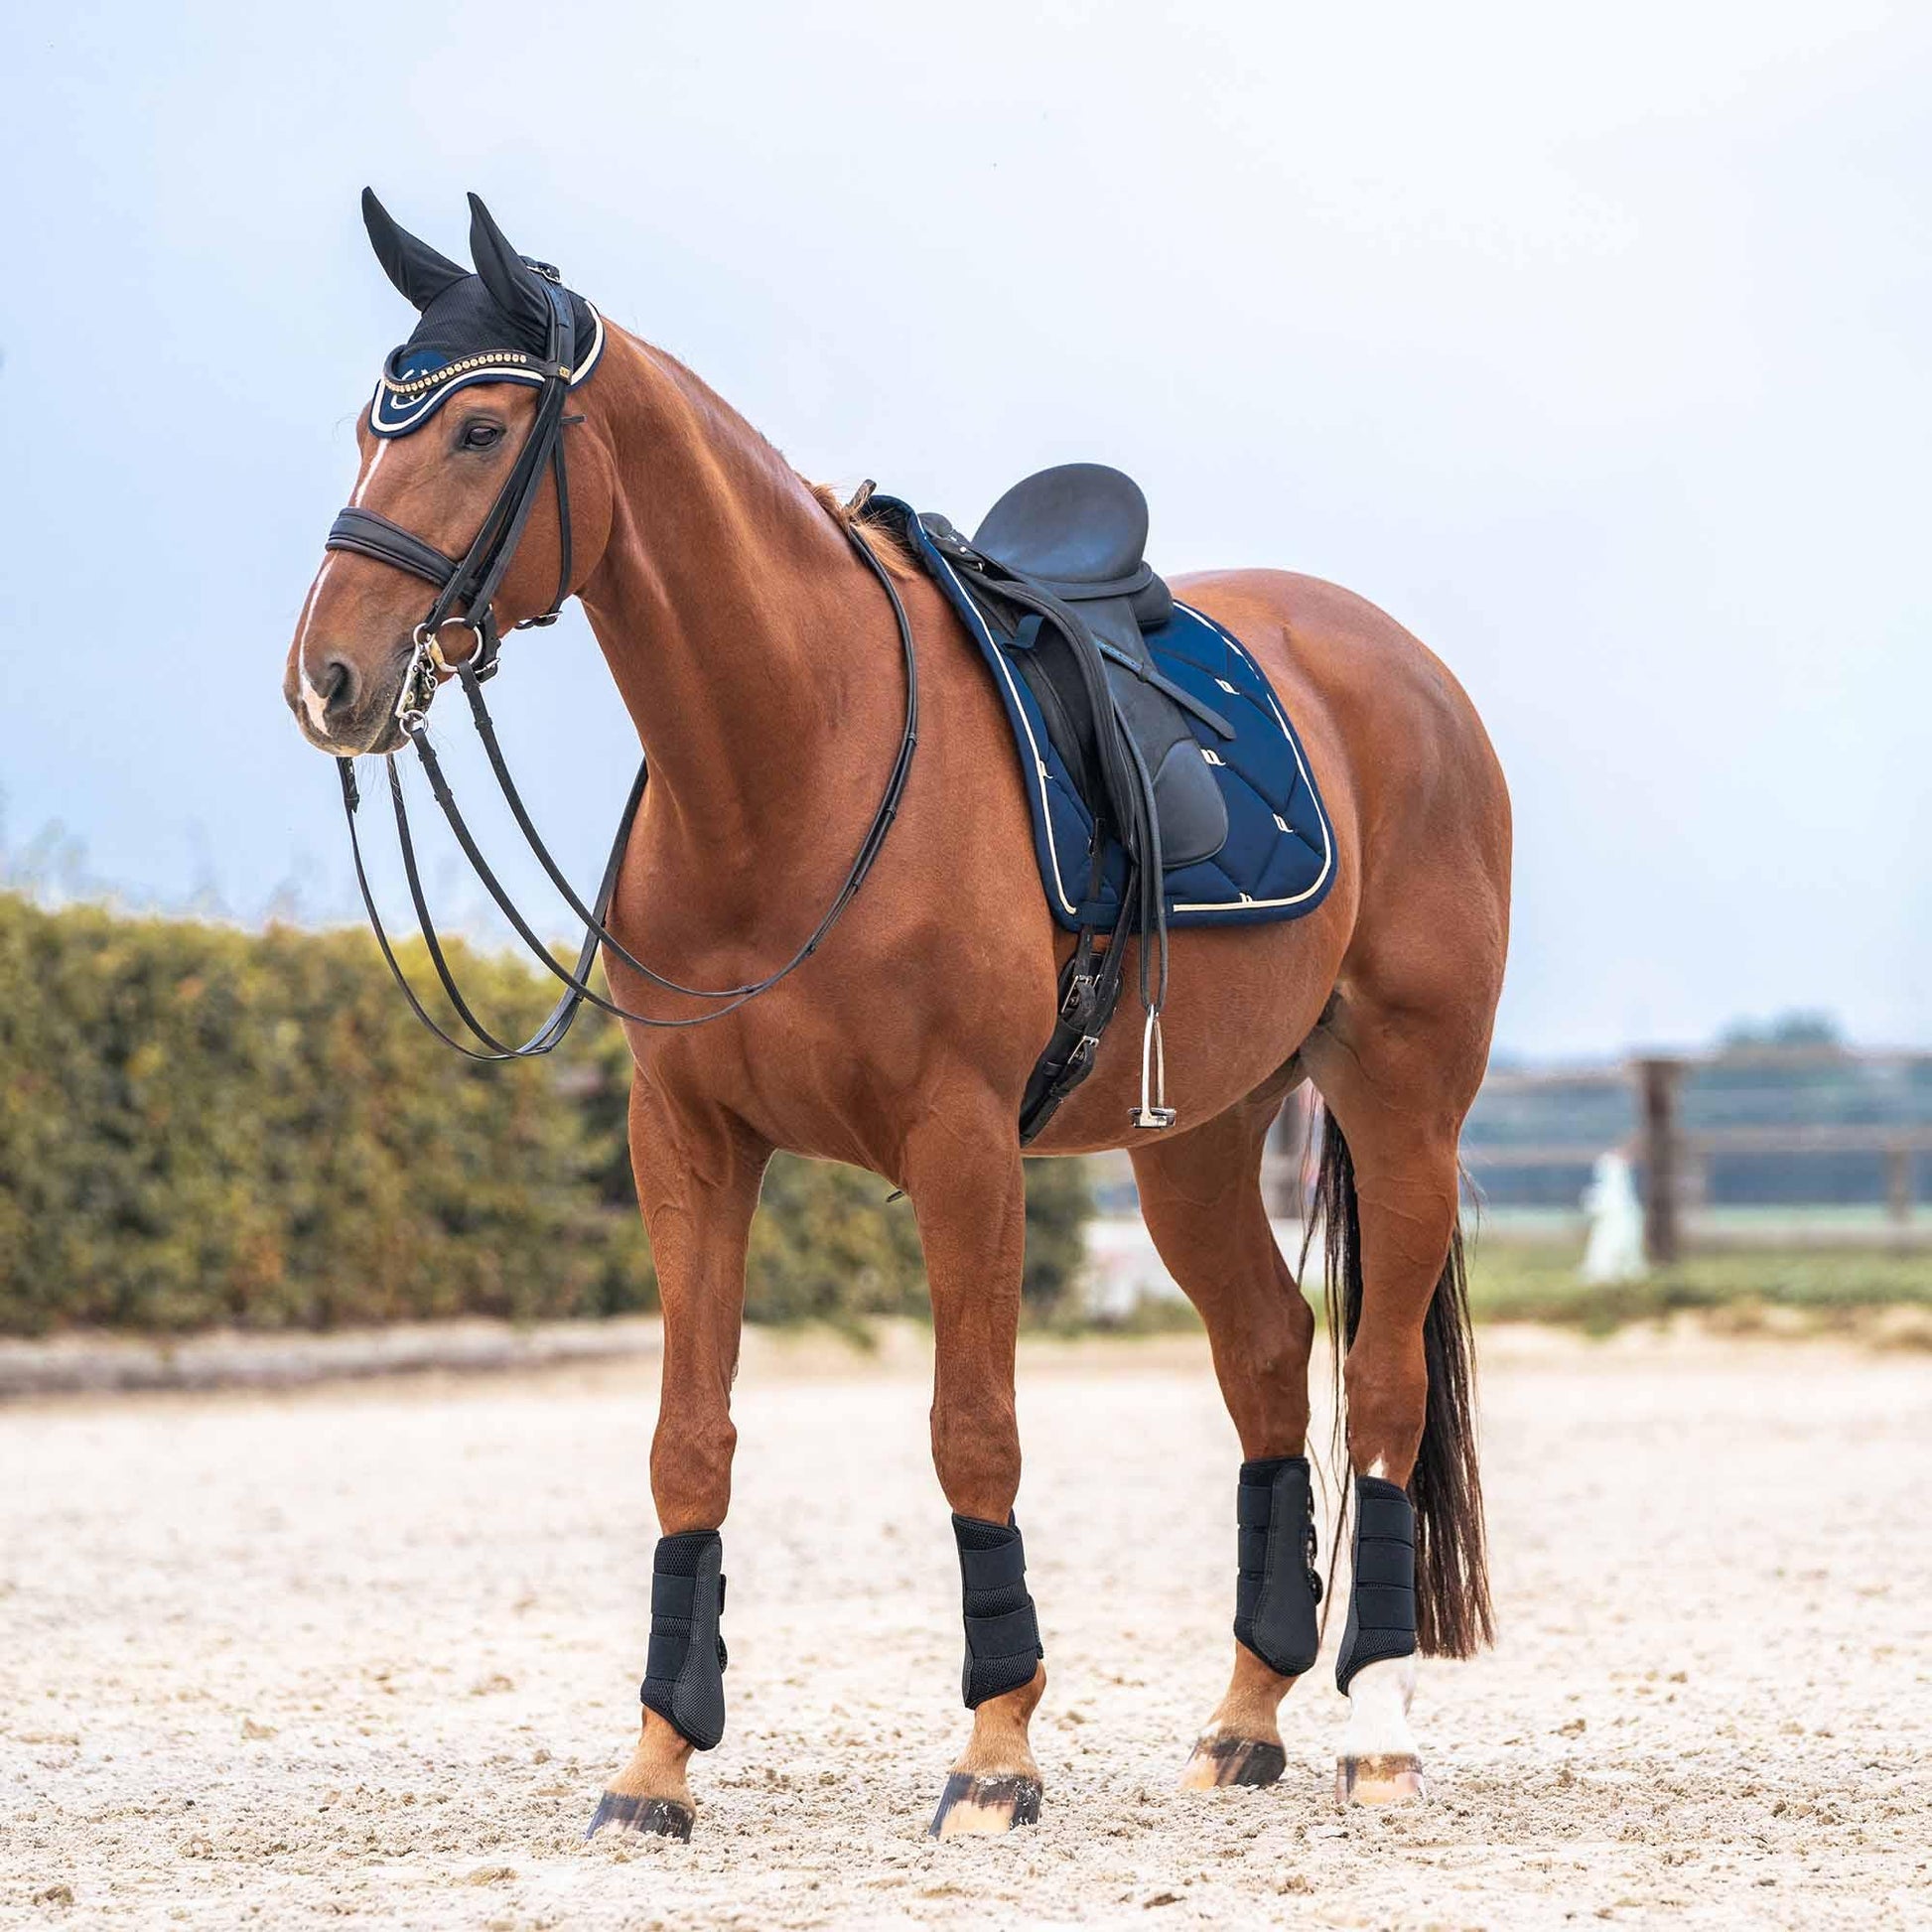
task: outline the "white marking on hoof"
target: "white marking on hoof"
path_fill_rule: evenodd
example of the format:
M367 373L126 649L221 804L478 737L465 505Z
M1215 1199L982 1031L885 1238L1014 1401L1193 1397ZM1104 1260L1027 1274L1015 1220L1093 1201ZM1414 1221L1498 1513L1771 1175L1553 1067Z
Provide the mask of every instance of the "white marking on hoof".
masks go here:
M1337 1763L1335 1800L1342 1805L1386 1806L1427 1797L1420 1760L1408 1718L1416 1681L1416 1659L1412 1656L1367 1663L1351 1678L1348 1691L1349 1715Z
M1380 1808L1427 1799L1426 1786L1419 1761L1413 1756L1383 1754L1365 1757L1345 1756L1337 1761L1335 1793L1337 1805Z

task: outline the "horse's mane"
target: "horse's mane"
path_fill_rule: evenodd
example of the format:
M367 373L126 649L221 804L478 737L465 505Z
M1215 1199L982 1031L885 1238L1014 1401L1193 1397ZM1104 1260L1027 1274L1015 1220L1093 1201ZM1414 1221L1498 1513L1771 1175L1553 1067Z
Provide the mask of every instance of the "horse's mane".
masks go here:
M893 528L882 520L869 514L867 507L872 493L871 484L864 485L849 498L843 498L833 484L803 480L811 493L826 511L845 529L856 532L870 550L893 575L903 578L915 575L914 560L902 540Z

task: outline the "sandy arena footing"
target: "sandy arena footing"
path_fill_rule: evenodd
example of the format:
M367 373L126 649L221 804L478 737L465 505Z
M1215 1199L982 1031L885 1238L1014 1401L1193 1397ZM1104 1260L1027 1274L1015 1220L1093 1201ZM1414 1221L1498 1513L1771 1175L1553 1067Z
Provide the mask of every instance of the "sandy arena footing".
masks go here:
M1034 1735L1046 1789L1040 1825L1006 1839L928 1840L924 1828L967 1724L958 1706L957 1575L946 1515L927 1459L925 1364L902 1332L879 1359L755 1337L740 1391L738 1492L727 1534L730 1733L692 1775L700 1806L692 1841L582 1838L604 1778L627 1754L644 1644L653 1526L645 1477L656 1366L647 1360L305 1391L46 1400L0 1414L0 1923L695 1928L1113 1925L1925 1925L1932 1905L1932 1357L1642 1333L1604 1344L1508 1330L1489 1337L1484 1416L1502 1646L1473 1665L1424 1664L1415 1712L1432 1802L1382 1815L1337 1812L1332 1764L1344 1715L1325 1660L1283 1708L1286 1774L1273 1788L1180 1793L1175 1779L1227 1674L1237 1450L1197 1339L1028 1346L1020 1401L1028 1469L1020 1503L1051 1676Z

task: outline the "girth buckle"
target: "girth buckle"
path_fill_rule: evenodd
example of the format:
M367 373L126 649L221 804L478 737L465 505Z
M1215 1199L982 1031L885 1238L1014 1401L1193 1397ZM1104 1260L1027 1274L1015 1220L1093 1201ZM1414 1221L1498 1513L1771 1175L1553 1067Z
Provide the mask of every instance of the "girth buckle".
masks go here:
M1060 1018L1070 1021L1088 1011L1098 985L1098 974L1076 972L1070 978L1060 1011Z
M1066 1083L1069 1087L1085 1077L1093 1062L1100 1042L1099 1035L1090 1033L1082 1035L1069 1054L1065 1063Z

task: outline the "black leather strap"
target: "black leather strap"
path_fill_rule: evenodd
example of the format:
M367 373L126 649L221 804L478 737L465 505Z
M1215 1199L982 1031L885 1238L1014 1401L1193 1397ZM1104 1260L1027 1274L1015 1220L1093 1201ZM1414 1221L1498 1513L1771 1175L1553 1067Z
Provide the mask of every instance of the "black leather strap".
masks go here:
M403 973L374 902L360 849L356 818L360 800L352 759L337 760L357 885L381 955L416 1019L448 1047L479 1063L539 1056L554 1050L566 1035L582 1000L574 989L561 998L541 1026L518 1047L502 1047L462 1008L458 1014L485 1047L480 1051L449 1035L426 1011ZM608 910L645 780L645 770L640 766L609 857L596 903ZM598 942L594 933L586 935L572 977L573 987L585 978L595 962ZM413 875L413 849L405 847L405 859L427 943L434 931L421 905L420 883ZM397 779L392 761L389 766L392 785Z
M605 923L621 857L648 775L640 764L595 907L583 903L538 834L507 769L480 684L494 672L498 638L492 603L548 473L554 476L560 530L560 575L551 609L518 626L551 622L571 591L572 549L566 462L562 441L575 338L570 299L546 279L551 325L544 383L528 437L464 558L455 559L375 512L349 505L338 514L325 547L370 557L439 587L418 636L433 640L453 617L475 627L478 647L456 666L494 775L533 854L588 932L574 969L560 966L499 884L468 828L425 730L423 713L435 688L419 650L411 669L421 695L401 717L441 809L478 877L539 963L567 988L545 1026L519 1046L504 1043L481 1024L459 991L427 909L399 783L391 764L391 790L412 900L439 983L482 1051L457 1040L430 1017L403 976L376 910L361 857L355 818L359 797L350 760L338 760L358 885L383 957L417 1018L445 1043L479 1061L526 1057L555 1050L584 1002L636 1025L679 1030L719 1019L779 983L816 952L863 884L896 818L916 748L918 717L917 655L910 622L890 573L850 521L845 533L890 597L907 677L901 742L877 810L842 887L804 944L779 968L759 980L726 988L695 988L659 974L621 945ZM635 1013L598 994L586 981L600 947L607 948L649 983L676 996L721 1003L702 1015L669 1020Z
M1075 604L1069 604L1039 579L1022 575L965 540L944 518L929 514L918 520L925 534L953 568L956 580L1000 635L1014 635L1035 616L1062 637L1077 672L1093 724L1098 783L1095 850L1103 850L1108 820L1129 862L1121 902L1134 908L1133 930L1139 934L1139 989L1143 1010L1156 1021L1166 1001L1169 974L1167 915L1161 830L1152 775L1121 716L1106 670L1110 655ZM1027 1110L1031 1138L1045 1122L1036 1105ZM1037 648L1038 626L1033 626L1024 648ZM1209 723L1224 730L1226 721L1208 711Z
M1315 1564L1316 1544L1310 1465L1306 1455L1246 1461L1241 1467L1237 1491L1238 1563L1234 1635L1280 1676L1297 1677L1312 1667L1320 1644L1316 1611L1322 1587Z
M353 505L339 511L325 545L327 550L356 553L401 569L440 588L449 582L460 567L460 562L379 514Z
M1414 1574L1416 1513L1403 1487L1373 1476L1356 1476L1354 1484L1355 1516L1350 1606L1336 1668L1337 1689L1345 1692L1353 1676L1367 1664L1414 1654L1418 1647Z
M802 945L782 965L759 980L729 988L695 989L656 973L628 952L609 931L605 921L624 839L643 792L645 773L641 766L597 908L584 906L541 840L508 773L474 664L466 661L457 667L493 771L531 849L589 930L575 970L559 965L494 875L463 816L435 751L420 723L410 734L438 803L478 877L540 965L568 988L571 1009L561 1024L566 1032L579 1004L586 1002L622 1020L654 1029L677 1030L708 1024L768 991L804 963L824 941L862 886L897 813L917 743L918 699L916 647L909 621L890 575L858 533L851 539L886 588L897 621L907 680L906 714L898 753L872 822L840 890ZM600 945L609 948L654 985L681 996L726 1002L707 1013L674 1019L638 1014L590 988L585 977ZM389 963L418 1017L449 1045L458 1043L425 1016L386 943L357 850L356 867L366 908ZM478 1029L487 1050L471 1058L524 1057L524 1048L508 1049ZM353 842L356 795L351 774L345 777L344 792ZM536 1052L552 1051L563 1035L540 1033ZM412 875L412 893L428 933L427 914Z

